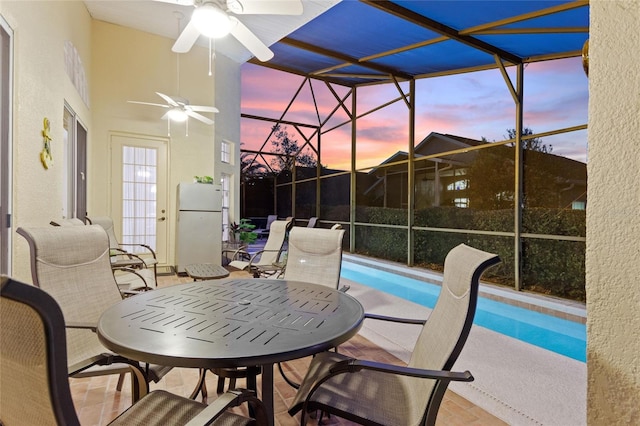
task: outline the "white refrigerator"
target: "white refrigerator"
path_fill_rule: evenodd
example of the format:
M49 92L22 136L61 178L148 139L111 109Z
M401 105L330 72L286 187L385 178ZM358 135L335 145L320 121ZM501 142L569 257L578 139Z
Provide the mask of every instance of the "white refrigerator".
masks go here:
M177 273L184 273L186 265L198 263L211 263L221 265L222 235L222 191L220 185L195 183L180 183L177 188L177 211L175 259Z

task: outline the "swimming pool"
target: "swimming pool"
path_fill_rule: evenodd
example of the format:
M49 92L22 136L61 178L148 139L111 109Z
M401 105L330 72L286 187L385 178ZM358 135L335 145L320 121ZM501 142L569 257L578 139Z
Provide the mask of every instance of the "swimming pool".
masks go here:
M583 324L480 297L478 303L474 323L475 324L582 362L586 362L586 326ZM440 286L415 279L346 261L342 262L341 277L430 308L434 306L440 291Z

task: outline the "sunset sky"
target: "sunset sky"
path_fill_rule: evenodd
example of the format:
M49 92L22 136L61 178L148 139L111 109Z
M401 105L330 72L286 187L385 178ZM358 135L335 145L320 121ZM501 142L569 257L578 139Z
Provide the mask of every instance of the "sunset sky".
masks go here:
M515 109L513 100L499 71L491 70L459 75L418 80L416 84L416 145L431 132L445 133L476 139L486 138L490 141L506 140L507 130L515 127ZM524 125L537 133L562 128L587 124L588 82L579 57L527 65L524 74ZM408 115L404 101L396 103L358 120L357 147L358 168L375 166L398 151L407 151ZM302 77L251 64L242 66L242 113L278 119L302 83ZM330 168L349 170L351 131L350 126L343 126L322 136L322 164ZM553 154L565 156L585 162L587 157L586 130L556 136L543 138L543 143L553 146ZM393 84L358 88L357 112L362 114L397 97L399 93ZM308 124L318 124L318 119L311 100L311 92L307 84L283 119ZM242 119L242 149L258 149L268 136L271 124L254 120ZM323 82L313 81L313 92L319 105L320 120L324 120L337 103ZM347 120L344 112L328 124L326 128ZM304 140L289 126L288 130L301 144ZM348 91L339 86L332 86L341 97ZM510 67L508 72L515 86L515 67ZM408 83L401 86L408 92ZM266 150L272 149L268 142Z

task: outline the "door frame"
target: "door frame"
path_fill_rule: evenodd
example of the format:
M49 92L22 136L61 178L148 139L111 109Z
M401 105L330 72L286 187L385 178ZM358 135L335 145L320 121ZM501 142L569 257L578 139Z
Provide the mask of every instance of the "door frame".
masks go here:
M136 139L142 141L147 141L164 144L166 152L164 163L158 163L158 168L164 168L165 204L164 209L164 213L156 212L157 217L164 216L165 235L163 245L163 251L157 251L160 241L156 237L156 253L159 265L168 265L170 253L170 240L169 236L170 230L170 220L169 205L171 200L169 192L169 188L170 176L169 177L170 152L169 145L170 139L165 137L117 131L109 131L109 165L108 210L111 216L114 220L114 225L116 233L121 240L122 236L121 221L116 219L122 217L122 211L115 215L114 196L114 185L118 182L122 181L121 177L115 176L114 169L116 165L114 163L114 149L122 143L115 141L115 138L121 138ZM160 210L161 206L158 205L155 207Z
M65 115L69 114L67 133L67 144L65 156L66 177L65 217L69 218L76 217L84 222L86 218L87 206L87 187L86 182L87 170L87 152L88 130L71 106L66 101L64 104Z
M84 123L76 117L74 157L75 161L74 180L75 190L74 194L75 198L75 217L85 222L87 214L87 178L88 174L87 169L88 130ZM82 129L85 134L81 137L79 130Z
M14 64L13 31L2 15L0 15L0 77L0 125L0 258L0 274L10 275L12 271L12 222L13 163L12 158L13 152L12 148L13 140L12 124L13 120L13 87L14 77L13 68Z

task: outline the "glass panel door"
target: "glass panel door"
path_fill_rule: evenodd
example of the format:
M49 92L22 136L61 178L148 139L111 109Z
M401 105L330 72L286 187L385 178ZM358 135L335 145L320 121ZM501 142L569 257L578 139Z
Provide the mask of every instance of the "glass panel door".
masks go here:
M115 230L121 243L132 244L148 244L155 252L160 264L167 264L167 199L167 140L135 135L111 134L111 215L114 221ZM139 250L140 254L145 250Z

